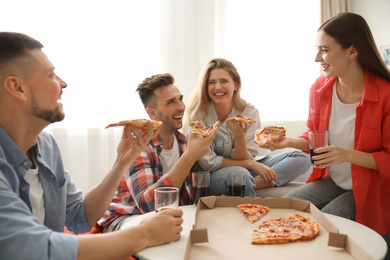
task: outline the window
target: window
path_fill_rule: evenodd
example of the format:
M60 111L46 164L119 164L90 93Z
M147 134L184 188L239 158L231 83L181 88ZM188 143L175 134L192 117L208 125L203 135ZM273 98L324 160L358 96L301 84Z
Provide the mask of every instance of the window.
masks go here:
M247 0L243 1L227 0L226 5L226 58L230 59L236 66L242 78L242 95L244 99L258 107L261 121L286 120L306 120L308 113L308 100L310 87L319 75L319 69L314 60L316 52L315 44L316 34L319 24L319 1L307 0L290 0L268 1Z
M106 1L101 0L65 1L39 0L16 0L3 3L0 21L3 31L15 31L25 33L34 37L45 45L44 51L56 67L56 72L69 85L62 95L66 117L64 121L50 127L61 127L100 128L110 123L126 119L139 118L148 118L135 91L136 86L146 77L156 73L171 72L177 78L185 100L195 84L196 76L207 59L202 60L201 64L188 65L185 56L200 57L221 56L233 61L242 77L243 88L242 97L259 108L261 120L305 120L307 116L309 88L318 75L318 66L314 64L315 44L315 36L319 21L318 0L281 0L277 1L241 0L190 1L166 0L130 1L126 0ZM182 68L179 77L170 64L176 62L161 62L169 56L175 55L180 48L196 45L201 32L197 26L214 26L215 40L209 42L214 45L211 53L203 53L204 48L195 48L199 53L182 50L179 54L183 56L175 66ZM187 19L191 19L186 28L191 30L185 32L181 31L176 39L161 45L162 37L166 37L185 26ZM168 25L161 25L173 12L179 15L181 20L171 19ZM194 19L202 20L202 23L193 23ZM184 34L194 34L190 38ZM214 18L209 17L214 12Z

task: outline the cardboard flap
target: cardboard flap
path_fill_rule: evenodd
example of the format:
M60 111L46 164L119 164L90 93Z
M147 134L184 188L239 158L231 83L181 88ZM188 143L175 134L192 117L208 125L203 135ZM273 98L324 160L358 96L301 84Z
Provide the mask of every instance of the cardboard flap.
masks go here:
M208 236L207 229L194 229L196 230L191 230L190 235L191 239L191 243L193 244L197 243L201 243L208 242Z
M294 209L305 212L310 212L310 202L301 200L293 199L291 199L291 208Z
M326 217L323 215L321 211L312 204L310 206L310 213L315 217L318 222L320 222L323 227L330 233L339 233L339 231L337 227Z
M198 203L201 203L200 208L207 208L211 209L214 208L217 198L216 196L210 196L206 197L201 197Z
M345 249L346 248L348 236L347 235L331 232L329 233L328 246L331 246Z

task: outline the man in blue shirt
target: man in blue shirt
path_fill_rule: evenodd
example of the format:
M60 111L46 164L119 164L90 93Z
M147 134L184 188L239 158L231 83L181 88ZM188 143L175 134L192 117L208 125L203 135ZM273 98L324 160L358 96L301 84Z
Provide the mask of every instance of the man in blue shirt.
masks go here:
M68 85L55 74L53 65L42 50L42 44L27 35L0 31L0 259L119 259L123 259L146 247L171 242L179 239L182 228L182 211L177 209L163 211L147 218L138 226L107 234L86 235L76 236L63 233L65 226L74 233L88 232L104 213L110 203L118 184L150 139L157 135L159 130L153 131L151 125L148 126L148 133L144 137L130 127L126 126L117 150L117 158L112 168L103 180L83 197L64 167L59 148L53 137L42 131L47 125L64 119L63 107L60 102L62 91Z

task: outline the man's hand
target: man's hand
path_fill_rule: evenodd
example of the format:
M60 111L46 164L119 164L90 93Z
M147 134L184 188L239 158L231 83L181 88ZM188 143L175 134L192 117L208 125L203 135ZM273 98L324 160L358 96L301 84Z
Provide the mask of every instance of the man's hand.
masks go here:
M183 221L182 217L183 213L181 209L170 209L155 213L147 214L142 220L139 225L128 228L118 231L95 235L86 234L86 235L78 236L79 242L79 247L77 259L123 259L138 252L147 247L155 246L179 240Z
M210 149L210 145L212 141L215 137L217 133L218 129L219 128L214 128L211 135L206 137L198 137L194 134L190 134L190 135L188 139L188 143L187 148L185 152L186 153L195 161L203 157Z
M127 167L128 169L131 166L150 140L155 137L160 132L161 126L157 129L153 131L153 128L149 120L147 123L148 130L147 134L143 135L139 132L130 126L125 126L123 132L120 143L118 144L117 153L117 158L121 163L129 165Z
M148 133L143 136L137 131L129 126L125 126L122 137L117 149L117 158L112 168L102 181L85 194L84 203L86 212L90 226L91 227L100 219L104 212L108 207L117 188L120 181L125 173L131 166L149 141L158 134L160 128L153 131L150 121L148 123Z
M179 240L180 238L180 234L183 228L181 226L183 222L182 216L183 214L182 210L178 209L167 209L154 214L147 214L141 222L140 225L144 233L146 239L146 243L147 247L159 245Z

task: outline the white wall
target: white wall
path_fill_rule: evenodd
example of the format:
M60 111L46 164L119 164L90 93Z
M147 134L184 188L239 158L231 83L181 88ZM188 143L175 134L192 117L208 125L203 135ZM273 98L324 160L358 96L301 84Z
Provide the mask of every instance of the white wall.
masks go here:
M390 0L352 0L351 2L352 8L351 12L357 13L363 16L366 20L370 27L372 32L378 48L385 45L390 45Z

